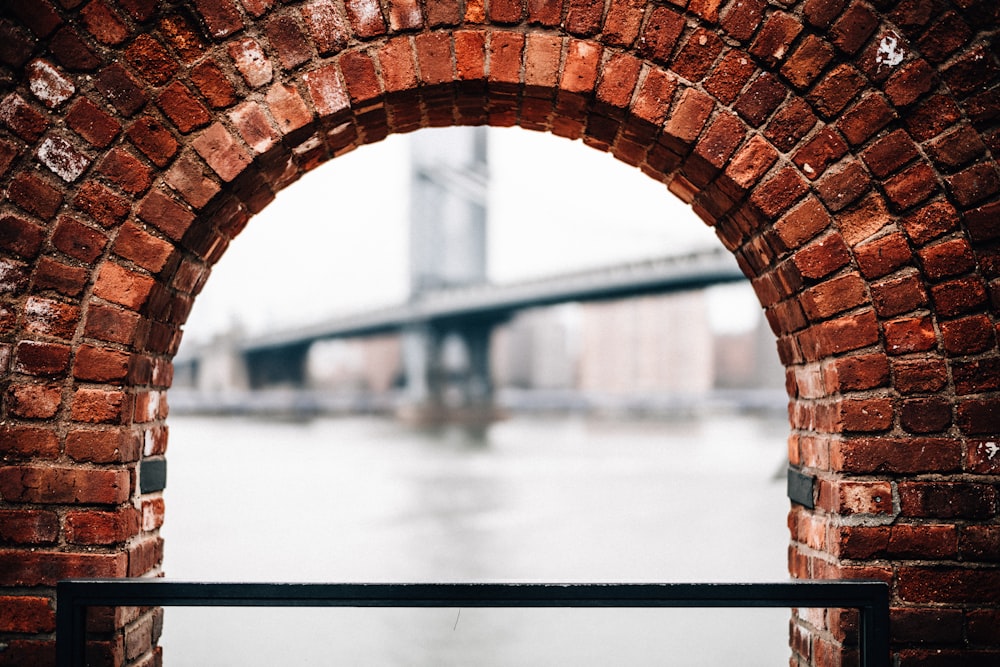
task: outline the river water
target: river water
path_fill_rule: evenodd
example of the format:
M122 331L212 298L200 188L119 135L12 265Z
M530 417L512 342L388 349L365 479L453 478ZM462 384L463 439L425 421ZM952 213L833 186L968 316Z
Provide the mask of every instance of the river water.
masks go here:
M581 418L514 418L495 424L478 437L454 428L427 432L375 417L325 418L299 422L180 416L171 418L164 568L169 579L212 581L398 582L407 581L627 582L786 581L785 419L770 417L721 415L703 419L604 421ZM167 608L163 644L166 665L370 665L387 666L710 665L787 665L788 610L384 609L215 609Z

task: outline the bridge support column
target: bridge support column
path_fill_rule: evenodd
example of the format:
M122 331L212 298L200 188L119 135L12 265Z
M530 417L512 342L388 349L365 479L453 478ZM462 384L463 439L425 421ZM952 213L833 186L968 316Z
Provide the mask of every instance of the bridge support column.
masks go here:
M250 390L281 386L302 389L306 388L308 383L308 374L307 363L311 341L305 343L255 351L246 355L246 363Z
M458 322L447 326L429 323L408 327L403 334L403 362L406 384L405 397L399 409L400 416L414 422L430 424L455 423L480 424L495 420L500 415L494 403L493 384L490 366L490 342L492 330L496 323L492 321ZM446 354L446 348L457 342L461 349L457 355Z

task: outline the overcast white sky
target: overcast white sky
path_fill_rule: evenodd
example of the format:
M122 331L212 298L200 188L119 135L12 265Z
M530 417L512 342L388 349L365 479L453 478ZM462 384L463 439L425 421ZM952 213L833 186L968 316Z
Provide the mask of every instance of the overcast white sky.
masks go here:
M246 331L263 331L398 302L407 292L409 136L399 134L326 163L280 193L275 201L252 220L215 267L185 327L187 343L203 341L239 323ZM715 234L661 184L614 158L575 141L518 129L490 130L489 276L498 283L717 246ZM730 320L752 318L760 308L754 301L742 317L732 308L747 308L744 298L725 306Z

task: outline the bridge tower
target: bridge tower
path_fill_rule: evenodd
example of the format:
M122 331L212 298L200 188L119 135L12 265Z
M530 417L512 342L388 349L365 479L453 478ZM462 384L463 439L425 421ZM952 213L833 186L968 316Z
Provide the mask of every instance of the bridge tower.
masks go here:
M417 302L430 292L484 284L487 280L487 203L489 173L486 128L482 127L451 128L448 132L425 131L414 134L411 139L410 240L410 302ZM455 419L465 417L479 418L492 412L492 380L489 365L489 341L495 321L466 317L451 321L413 325L403 331L403 359L406 384L404 415L422 420Z

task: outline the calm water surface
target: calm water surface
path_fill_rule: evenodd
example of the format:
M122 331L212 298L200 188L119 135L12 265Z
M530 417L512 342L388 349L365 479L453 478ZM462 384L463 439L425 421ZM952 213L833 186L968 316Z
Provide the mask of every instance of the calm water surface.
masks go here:
M496 424L478 439L456 430L421 431L379 418L319 419L301 423L232 418L171 417L165 571L170 579L214 581L521 581L586 582L777 581L786 580L787 510L783 478L787 422L782 419L721 416L702 420L621 422L568 418L517 418ZM429 666L668 665L787 665L787 610L192 609L167 608L163 643L167 665L425 665Z

